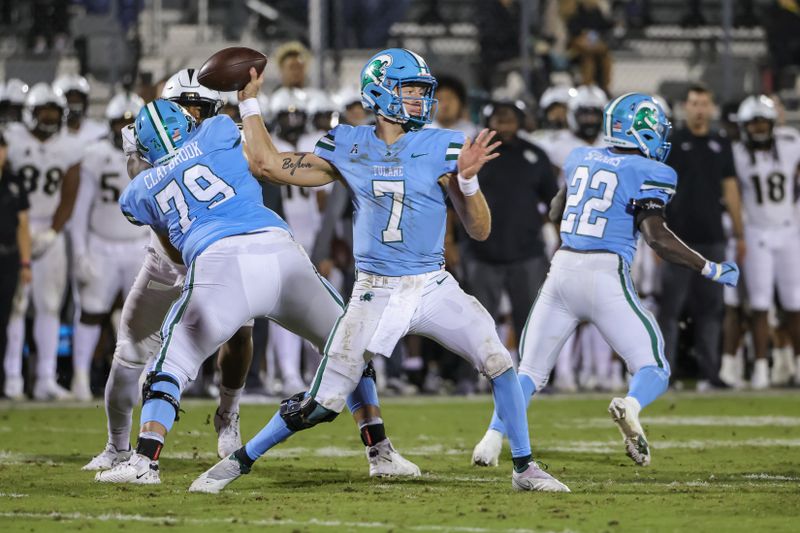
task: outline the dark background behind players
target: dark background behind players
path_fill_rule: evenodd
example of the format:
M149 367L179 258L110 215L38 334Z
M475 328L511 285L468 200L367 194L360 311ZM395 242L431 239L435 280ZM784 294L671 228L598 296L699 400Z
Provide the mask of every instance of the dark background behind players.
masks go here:
M678 175L677 192L667 208L667 218L671 228L680 239L712 261L724 261L726 237L722 225L723 202L728 209L734 222L735 234L739 241L739 255L744 254L740 201L729 139L710 129L714 108L714 96L707 87L697 84L688 89L685 100L686 124L676 129L671 136L672 150L666 163L675 169ZM662 292L658 320L664 334L665 352L673 364L678 352L679 322L685 311L694 324L690 351L697 360L703 378L715 386L722 386L718 376L720 357L720 338L723 313L723 286L698 276L688 269L666 262L662 268Z

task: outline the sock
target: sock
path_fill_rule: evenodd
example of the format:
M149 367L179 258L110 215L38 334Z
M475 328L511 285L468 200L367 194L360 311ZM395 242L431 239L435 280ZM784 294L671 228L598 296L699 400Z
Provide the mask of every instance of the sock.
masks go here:
M164 443L164 437L158 433L152 432L141 432L137 444L136 453L147 457L151 459L151 461L157 461Z
M504 423L509 441L513 458L524 458L531 455L530 441L526 413L526 401L515 372L512 368L492 380L492 387L496 410L500 418Z
M46 380L44 381L56 380L57 353L59 341L59 332L60 322L58 316L45 313L37 313L34 322L34 336L36 343L38 352L37 354L38 358L36 372L37 381Z
M164 426L167 432L170 431L177 417L177 412L171 403L165 399L157 398L152 398L145 401L142 407L140 422L143 425L148 422L157 422ZM180 388L174 383L170 381L159 381L151 385L151 391L158 391L166 393L170 395L178 402L180 402L181 394ZM161 371L158 375L167 376L178 382L177 378Z
M139 398L139 378L142 373L143 368L132 368L121 364L114 359L105 390L105 406L108 423L108 440L119 450L130 450L130 438L133 409Z
M101 334L101 329L100 325L91 325L78 322L75 326L73 342L73 367L76 372L83 372L88 373L90 369L92 358Z
M22 355L24 342L25 328L24 317L13 312L7 326L7 337L4 360L4 371L6 378L14 377L18 378L22 378Z
M375 380L371 377L366 376L362 376L356 388L346 399L348 409L352 412L355 412L366 405L379 406L379 402Z
M646 407L667 390L669 383L669 373L665 369L654 366L645 366L638 370L631 380L629 388L628 395L636 399L642 408Z
M514 457L512 458L514 471L518 473L525 472L523 471L527 470L532 459L532 454L525 455L527 456Z
M374 446L386 439L385 427L382 419L380 417L364 419L359 425L362 441L365 446L368 447Z
M536 389L535 385L531 377L526 374L518 374L517 377L523 392L523 396L526 402L526 408L529 404ZM489 428L505 435L506 431L505 426L495 410L490 423Z
M220 394L219 399L219 413L232 412L239 413L239 404L244 388L245 387L237 388L230 388L220 385L219 390Z
M244 447L247 456L251 461L251 465L265 453L273 447L282 442L295 433L288 427L278 411L267 424L258 434L248 441Z
M250 471L254 462L247 454L244 446L234 451L233 455L237 460L240 464L240 471L245 474Z

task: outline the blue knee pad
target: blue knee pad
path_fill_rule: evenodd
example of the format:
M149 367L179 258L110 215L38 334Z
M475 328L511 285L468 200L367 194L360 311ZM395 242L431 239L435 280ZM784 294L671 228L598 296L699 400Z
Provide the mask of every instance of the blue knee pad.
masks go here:
M366 366L359 382L356 388L346 399L348 409L352 412L356 412L359 409L368 405L379 406L379 403L376 384L376 374L371 361Z
M181 392L178 379L173 375L163 372L150 372L147 377L142 389L143 403L141 415L141 425L150 422L158 422L170 431L175 421L179 419Z

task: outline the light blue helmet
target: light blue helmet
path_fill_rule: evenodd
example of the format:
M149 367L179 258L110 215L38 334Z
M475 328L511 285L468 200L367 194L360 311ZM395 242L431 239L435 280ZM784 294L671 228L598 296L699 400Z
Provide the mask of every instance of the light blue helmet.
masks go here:
M368 61L361 72L361 98L363 106L391 121L407 125L410 130L419 129L433 121L435 103L434 94L437 83L424 59L416 53L400 48L391 48L379 52ZM421 101L422 111L420 116L412 116L406 110L400 95L402 86L411 83L427 85L424 97L416 98Z
M662 162L666 160L671 148L671 143L667 142L671 129L671 125L664 110L655 98L649 95L641 93L627 93L615 99L605 106L603 124L604 142L613 146L621 148L632 148L640 150L646 157Z
M162 164L174 156L187 139L193 135L197 128L195 120L185 109L175 102L163 99L158 99L143 106L136 117L134 130L139 153L154 166Z

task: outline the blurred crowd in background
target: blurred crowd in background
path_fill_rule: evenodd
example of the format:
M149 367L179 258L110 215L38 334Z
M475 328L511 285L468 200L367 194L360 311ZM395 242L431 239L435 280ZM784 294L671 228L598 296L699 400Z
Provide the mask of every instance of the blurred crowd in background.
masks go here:
M493 232L486 242L472 241L451 216L446 237L446 267L494 316L503 340L515 355L529 312L559 242L557 229L546 218L547 205L566 180L560 169L573 147L602 145L602 108L626 83L615 82L615 53L659 23L657 2L642 0L485 1L477 2L354 0L328 3L327 50L360 50L366 59L376 48L412 42L399 37L403 23L448 24L450 15L479 10L470 39L477 49L470 70L437 69L436 52L431 63L438 80L436 127L457 129L472 137L484 126L498 131L500 157L486 165L479 179L493 214ZM16 182L30 193L52 181L52 190L79 198L86 183L80 150L111 138L124 162L118 139L121 123L131 119L105 105L110 96L137 93L146 101L161 94L166 80L179 69L197 69L200 64L182 64L160 76L146 70L141 18L151 5L143 0L31 0L23 9L18 2L0 1L0 26L17 28L2 47L10 57L33 62L77 58L77 71L50 79L53 96L30 80L6 76L0 88L0 167L0 206L4 225L0 247L0 329L5 332L15 313L26 327L24 337L0 335L0 354L5 354L3 395L16 399L86 399L102 394L112 355L124 288L115 295L114 307L98 315L102 333L89 357L73 357L75 333L80 329L80 280L91 252L75 245L75 213L65 214L64 284L52 284L53 271L36 274L37 246L42 246L44 229L35 226L36 204L19 199ZM787 123L784 106L793 103L800 50L800 7L794 0L730 2L735 28L763 28L766 53L760 60L757 88L722 95L715 84L686 79L658 99L673 118L673 151L667 163L678 171L680 186L667 214L676 235L712 260L738 259L748 277L746 255L762 252L744 244L748 226L762 223L743 212L742 185L752 178L737 169L731 144L749 139L739 103L750 93L768 93L776 116L767 118L772 132L800 145L800 133ZM768 310L751 308L747 289L729 292L686 269L664 264L642 243L633 268L638 293L661 325L676 387L692 386L701 391L744 386L760 389L800 384L798 313L785 311L770 285ZM263 118L281 151L310 151L320 136L338 123L361 125L374 121L361 105L356 79L340 79L328 73L324 89L310 85L315 58L304 31L312 2L259 2L280 16L254 15L238 0L212 0L202 8L224 13L217 26L220 48L240 40L245 27L270 45L274 85L265 91L261 104ZM347 298L353 282L352 209L344 186L310 189L263 184L265 204L285 218L321 273ZM488 391L488 383L460 359L427 339L407 336L390 358L376 363L379 388L390 394L471 394ZM245 391L252 396L286 396L304 390L318 364L311 346L264 319L254 329L255 355ZM582 326L561 352L550 391L623 390L626 386L625 367L595 328ZM52 136L70 137L79 148L51 166L64 169L59 176L22 174L7 161L30 131L52 126ZM91 46L85 35L75 35L75 17L113 15L127 55L112 79L93 70ZM712 19L726 1L677 1L676 24L684 28L716 28L720 22ZM224 112L238 120L235 94L205 94L181 104L209 106L203 113ZM215 396L217 382L215 360L211 357L188 394ZM780 195L792 197L794 223L799 227L797 174L785 178ZM197 21L198 1L177 1L182 25ZM56 335L44 343L58 352L56 363L41 362L42 337ZM113 201L120 191L102 178L101 190ZM40 316L48 312L57 327L41 326ZM110 87L106 98L96 97L95 84ZM61 293L37 296L38 292L61 286ZM80 179L67 191L73 166ZM17 224L32 236L27 242L17 233ZM9 214L30 211L30 221ZM184 71L187 87L196 72ZM31 305L22 303L29 289Z

